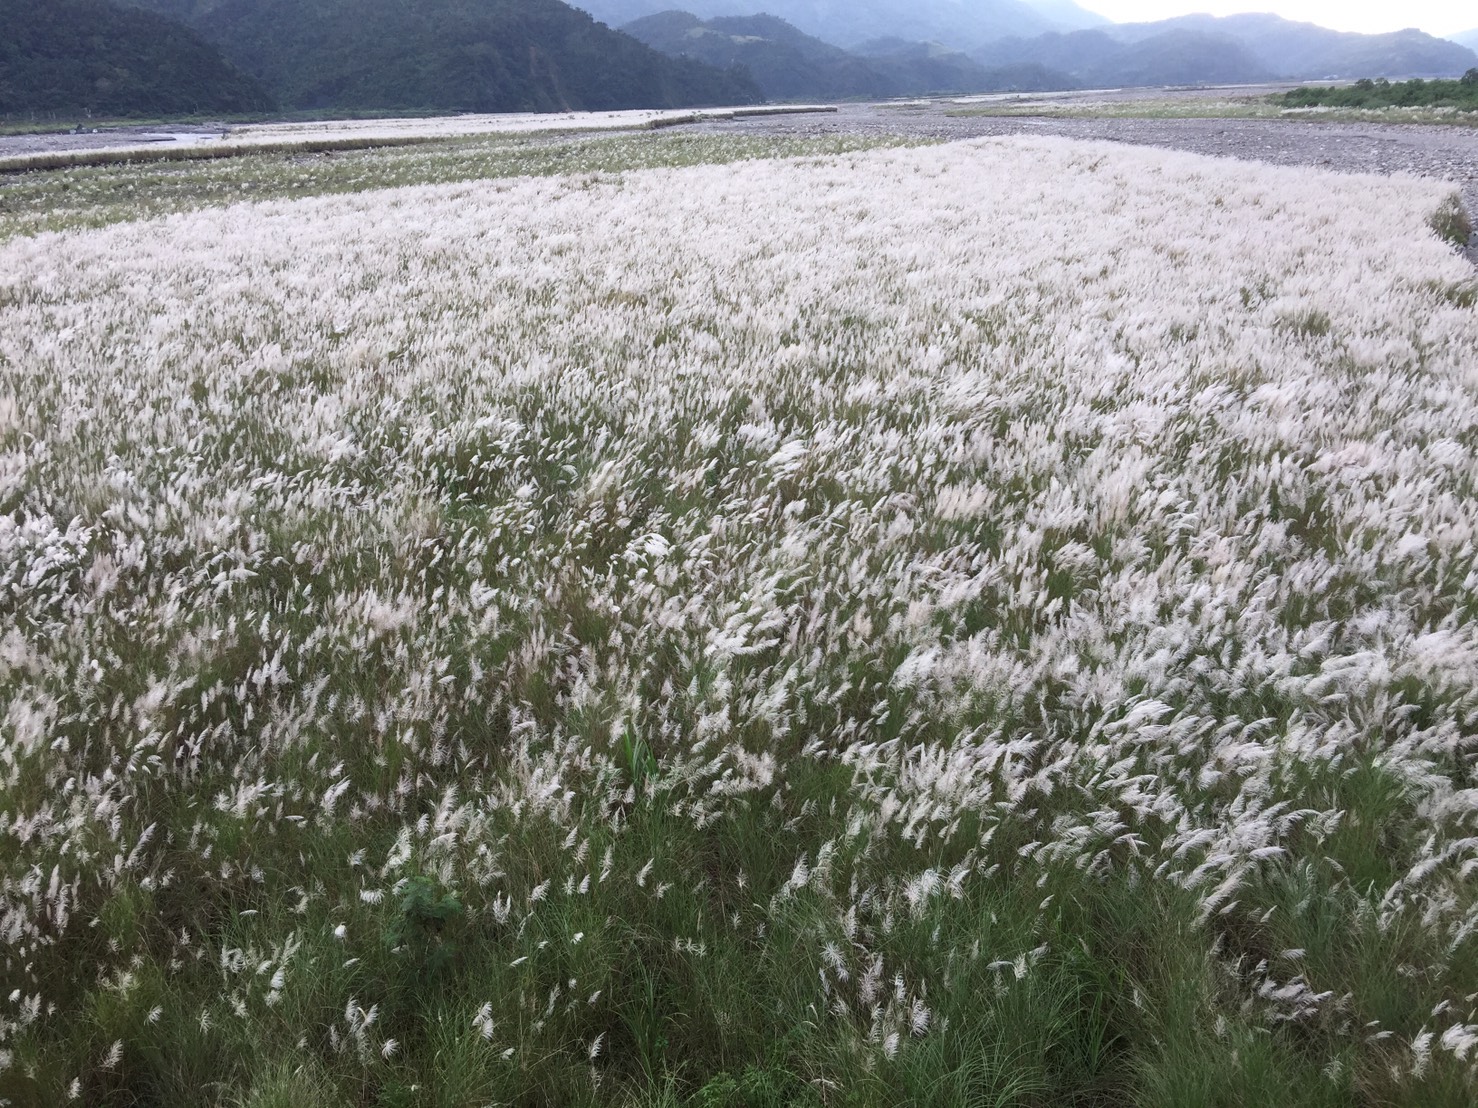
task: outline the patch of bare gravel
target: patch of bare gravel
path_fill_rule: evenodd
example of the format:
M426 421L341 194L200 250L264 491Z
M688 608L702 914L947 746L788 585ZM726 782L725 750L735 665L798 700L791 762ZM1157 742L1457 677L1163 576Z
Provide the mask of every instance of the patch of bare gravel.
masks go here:
M789 135L860 134L901 134L952 140L1015 134L1054 134L1077 138L1124 142L1276 164L1314 166L1342 172L1390 174L1409 173L1452 181L1460 187L1468 211L1478 222L1478 128L1404 124L1339 123L1307 121L1212 119L1157 119L952 116L947 113L957 107L949 102L930 102L925 105L852 104L826 116L790 116L694 125L693 130ZM1477 233L1464 253L1478 266Z
M196 136L204 134L219 134L224 128L220 125L158 124L153 126L116 127L83 132L56 132L14 135L0 135L0 157L45 153L80 151L106 148L125 143L129 144L178 142L180 136Z

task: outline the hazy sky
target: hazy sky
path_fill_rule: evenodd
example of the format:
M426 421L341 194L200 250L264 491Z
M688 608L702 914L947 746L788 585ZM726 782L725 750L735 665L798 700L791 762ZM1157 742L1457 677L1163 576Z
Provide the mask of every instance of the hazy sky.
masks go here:
M1478 6L1471 0L1404 0L1400 3L1332 0L1167 0L1078 0L1083 6L1115 21L1126 22L1158 19L1195 12L1208 12L1219 15L1250 11L1271 11L1290 19L1312 22L1335 29L1372 33L1390 31L1414 26L1437 35L1478 28Z

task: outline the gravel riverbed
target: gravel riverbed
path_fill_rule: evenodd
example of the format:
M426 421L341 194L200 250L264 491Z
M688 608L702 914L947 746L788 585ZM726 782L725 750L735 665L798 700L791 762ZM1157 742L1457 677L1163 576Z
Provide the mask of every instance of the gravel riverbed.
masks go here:
M34 154L95 150L124 145L178 144L182 138L217 137L227 129L222 124L177 124L161 123L150 126L111 127L85 131L45 132L0 136L0 157Z

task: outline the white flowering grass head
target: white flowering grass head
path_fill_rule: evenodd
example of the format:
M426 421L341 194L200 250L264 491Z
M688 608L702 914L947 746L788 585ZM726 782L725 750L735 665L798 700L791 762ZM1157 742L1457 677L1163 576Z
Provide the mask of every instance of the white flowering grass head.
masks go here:
M850 1087L862 1103L925 1102L946 1084L1065 1102L1094 1095L1182 1104L1196 1089L1315 1088L1331 1102L1454 1103L1474 1089L1474 833L1478 347L1472 272L1427 226L1451 189L1420 180L1346 177L1035 138L711 167L462 183L189 212L82 233L16 238L0 247L0 918L5 940L0 1092L14 1102L203 1101L218 1085L318 1098L454 1096L593 1105L677 1078L799 1102Z

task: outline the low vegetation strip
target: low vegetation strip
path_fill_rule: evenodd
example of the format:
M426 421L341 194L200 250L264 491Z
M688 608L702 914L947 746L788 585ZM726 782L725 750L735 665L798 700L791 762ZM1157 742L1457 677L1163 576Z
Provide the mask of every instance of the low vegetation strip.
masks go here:
M236 127L220 135L180 142L146 139L95 148L32 152L0 157L0 174L94 166L132 165L166 161L207 161L255 155L333 153L440 142L475 136L530 136L609 131L653 129L696 123L785 114L835 112L835 107L823 105L784 105L747 108L653 111L541 113L264 124Z
M285 141L261 141L250 143L153 141L110 147L33 152L0 158L0 175L93 166L113 166L185 161L210 161L260 154L299 154L330 153L410 145L438 141L434 136L366 136L362 137L308 138Z
M1478 113L1478 69L1472 69L1459 80L1425 80L1420 78L1394 83L1384 79L1375 80L1363 79L1347 86L1327 87L1301 87L1281 95L1281 101L1288 107L1323 107L1364 109L1415 108L1432 107L1467 113Z
M1182 98L1058 102L1028 95L986 103L960 102L945 113L952 118L1142 119L1153 120L1268 120L1337 123L1370 123L1478 126L1478 113L1443 102L1357 106L1323 98L1324 89L1310 89L1307 99L1285 99L1294 93L1250 96L1234 96L1222 99Z
M1428 226L1451 191L1430 181L1338 176L1056 139L1009 140L740 164L447 184L218 208L0 244L0 921L0 1095L13 1103L326 1105L1471 1104L1478 1089L1477 582L1478 381L1472 271Z

